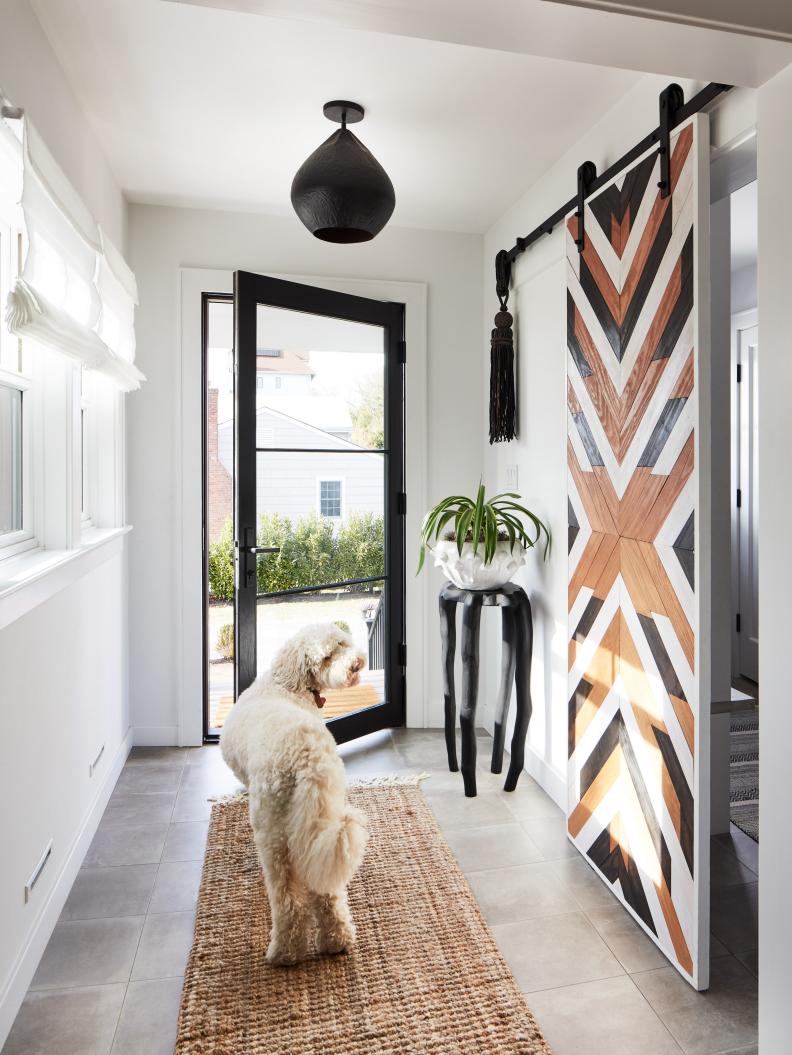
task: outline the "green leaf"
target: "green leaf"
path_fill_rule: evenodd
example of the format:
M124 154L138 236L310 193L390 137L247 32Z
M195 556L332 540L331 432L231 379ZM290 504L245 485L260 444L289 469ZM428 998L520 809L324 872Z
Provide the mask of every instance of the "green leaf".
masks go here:
M469 508L464 510L456 522L457 548L460 557L462 553L462 548L464 544L469 526L474 514L474 508Z

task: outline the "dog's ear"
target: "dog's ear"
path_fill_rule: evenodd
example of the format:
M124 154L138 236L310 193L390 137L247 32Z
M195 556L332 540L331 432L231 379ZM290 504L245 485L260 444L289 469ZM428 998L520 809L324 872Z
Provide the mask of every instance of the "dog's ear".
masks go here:
M276 681L290 691L299 692L312 689L316 686L323 662L338 647L335 642L328 642L307 632L303 632L287 641L275 655L271 669L271 674Z

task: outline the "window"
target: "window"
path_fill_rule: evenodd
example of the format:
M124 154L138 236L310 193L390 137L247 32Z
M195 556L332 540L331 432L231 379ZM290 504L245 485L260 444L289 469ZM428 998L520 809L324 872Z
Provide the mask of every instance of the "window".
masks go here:
M18 226L19 218L11 208L0 208L0 557L11 556L34 545L30 491L29 439L32 404L31 381L23 353L23 342L7 330L3 317L6 300L20 269L22 250L22 237Z
M342 515L342 480L319 480L319 512L322 517L340 519Z
M263 380L264 382L263 376L259 375L256 378L256 388L258 389L262 389L263 387Z
M277 389L281 389L282 385L282 378L280 375L276 375L275 378L275 388Z
M280 358L282 355L282 351L279 349L257 349L257 356L271 358Z
M22 485L23 464L22 453L22 391L0 383L0 538L23 530Z

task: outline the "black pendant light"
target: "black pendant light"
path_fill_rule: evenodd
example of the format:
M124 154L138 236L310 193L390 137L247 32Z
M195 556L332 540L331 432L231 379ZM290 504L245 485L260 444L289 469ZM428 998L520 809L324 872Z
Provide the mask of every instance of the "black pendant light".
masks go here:
M298 217L313 235L322 240L338 243L353 243L371 240L386 225L395 207L394 188L385 170L361 141L347 128L347 124L362 121L365 109L358 104L346 101L331 101L323 106L324 115L341 126L307 158L294 177L291 189L291 200Z

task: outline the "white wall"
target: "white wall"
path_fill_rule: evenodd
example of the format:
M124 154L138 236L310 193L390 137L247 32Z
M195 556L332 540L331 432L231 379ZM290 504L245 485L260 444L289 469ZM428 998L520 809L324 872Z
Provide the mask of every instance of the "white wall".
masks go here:
M86 851L129 748L129 715L126 643L127 597L125 539L121 537L78 559L83 571L75 575L68 567L61 573L69 583L27 613L0 628L0 709L5 747L0 774L0 843L2 847L0 891L0 1047L11 1024ZM24 887L51 839L53 852L28 903L24 899ZM92 775L88 767L105 748ZM36 583L29 590L50 589Z
M789 546L792 500L789 484L789 423L792 386L792 306L788 261L792 227L792 200L788 191L792 166L792 66L788 68L758 91L758 247L758 302L761 344L759 383L759 621L761 628L759 656L761 688L760 757L761 797L759 855L760 890L759 909L759 1048L763 1055L788 1050L792 1016L789 992L792 973L792 916L789 899L789 878L792 873L792 839L789 818L790 768L789 759L792 740L792 710L789 705L789 657L788 622L792 580Z
M125 202L95 135L85 120L78 102L28 0L3 0L0 37L0 89L13 104L24 108L50 150L94 216L116 246L123 252L125 232Z
M731 307L732 313L737 313L757 307L757 265L753 263L731 272Z
M124 539L117 539L92 557L80 556L55 594L18 618L0 620L0 709L6 746L0 777L2 866L0 880L0 1047L16 1012L91 837L128 746L127 602ZM48 147L113 242L124 250L125 202L51 48L26 0L4 0L0 22L0 90L16 105L24 107ZM24 904L24 887L49 838L53 839L52 855L30 901ZM87 772L102 743L106 749L92 778ZM42 583L25 588L45 595Z
M517 321L519 436L515 442L490 447L485 441L485 479L490 490L507 489L506 467L518 466L518 489L528 506L550 526L554 539L553 553L546 565L533 555L519 578L533 598L535 633L532 687L534 713L529 732L526 767L562 807L566 804L567 731L567 567L566 368L565 246L562 226L519 257L513 274L511 300ZM657 124L658 95L669 79L647 75L524 195L485 235L483 255L485 334L489 334L497 304L494 287L494 260L497 250L512 247L517 236L526 235L575 193L577 166L589 158L601 173ZM741 91L727 95L712 122L711 141L714 147L721 147L739 135L753 117L753 92ZM484 679L496 678L500 641L496 619L489 619L484 632ZM702 85L691 82L681 82L687 99ZM482 381L483 402L487 400L488 368L484 365ZM492 714L486 714L486 724L491 728Z
M471 490L478 481L481 467L482 403L478 388L485 351L481 338L481 236L387 228L371 243L355 246L331 245L314 240L295 218L133 205L129 209L129 259L137 277L140 294L137 363L150 380L128 407L129 436L128 447L129 518L136 525L130 548L131 707L136 736L151 742L174 742L177 732L178 657L176 583L180 568L178 499L180 375L180 267L243 269L267 273L422 282L428 285L428 494L430 502L460 489ZM442 705L439 664L439 636L434 591L442 580L432 571L428 590L427 671L429 721L441 725ZM414 539L407 538L407 574L411 576L418 551Z

